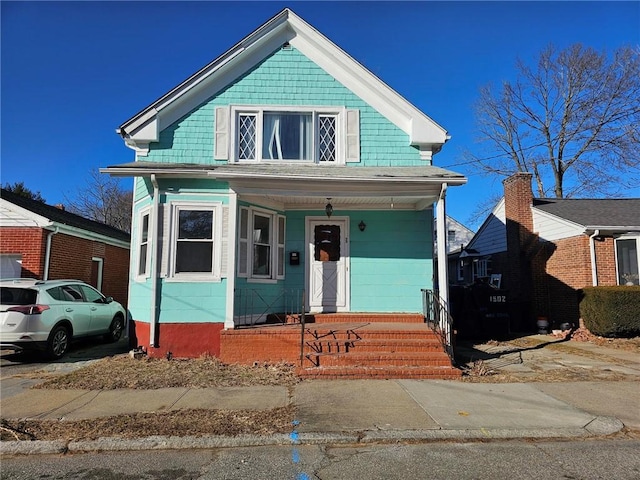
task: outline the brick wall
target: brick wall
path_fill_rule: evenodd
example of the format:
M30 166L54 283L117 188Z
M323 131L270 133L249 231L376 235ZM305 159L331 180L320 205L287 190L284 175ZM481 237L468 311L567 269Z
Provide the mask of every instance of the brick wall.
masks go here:
M59 233L52 237L51 257L49 272L49 279L59 279L68 278L77 279L91 284L92 258L94 257L103 259L103 277L102 290L105 295L111 296L125 307L127 306L129 255L129 249L107 245L102 242L94 241Z
M2 227L0 234L0 253L7 254L22 254L22 278L42 278L44 270L44 261L47 232L40 228L36 227Z
M583 235L557 240L552 243L539 241L533 230L531 206L533 199L531 187L532 174L518 173L504 181L505 203L505 211L507 222L507 238L508 264L505 269L506 278L503 283L510 291L511 299L520 304L521 310L529 315L529 324L534 319L541 316L547 317L555 328L565 322L577 324L579 315L577 290L593 284L589 235ZM595 241L597 272L599 285L617 285L614 238L605 238Z
M597 269L598 285L605 286L613 286L617 285L617 276L615 256L615 243L613 238L610 237L595 241L596 264Z

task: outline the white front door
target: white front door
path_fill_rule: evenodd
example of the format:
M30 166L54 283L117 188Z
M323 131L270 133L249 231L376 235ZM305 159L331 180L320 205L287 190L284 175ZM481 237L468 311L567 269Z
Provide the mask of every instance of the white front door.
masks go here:
M318 217L314 218L307 218L306 233L308 250L307 255L308 303L311 312L336 312L349 310L349 279L348 275L349 263L349 244L348 240L349 224L348 218L336 218L332 219Z

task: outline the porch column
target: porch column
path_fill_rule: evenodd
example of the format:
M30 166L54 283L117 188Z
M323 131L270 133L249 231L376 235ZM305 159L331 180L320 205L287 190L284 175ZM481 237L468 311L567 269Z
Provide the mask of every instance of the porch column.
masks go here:
M237 194L231 187L229 190L228 221L227 236L228 234L227 247L227 269L226 273L227 277L226 306L224 329L234 329L235 293L236 267L236 252L237 216L238 212L237 201Z
M441 302L444 307L449 308L448 301L449 297L448 292L448 273L447 252L448 248L446 225L446 204L445 200L447 184L443 182L440 194L437 204L436 219L437 239L438 275L439 297ZM446 318L441 318L441 323L446 322ZM445 329L445 325L441 325L442 328Z

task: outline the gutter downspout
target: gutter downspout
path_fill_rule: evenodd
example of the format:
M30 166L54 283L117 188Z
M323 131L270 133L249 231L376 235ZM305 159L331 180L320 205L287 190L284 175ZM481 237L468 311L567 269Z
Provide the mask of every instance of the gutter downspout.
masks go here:
M46 241L45 258L45 262L43 276L43 280L48 281L50 264L52 239L53 235L58 233L60 227L56 226L54 230L48 233Z
M447 187L447 183L443 183L437 203L436 222L437 235L438 275L439 297L442 304L448 310L449 307L448 302L449 298L448 291L448 274L447 251L448 249L446 231L446 204L445 200ZM440 322L447 322L444 318ZM445 325L441 325L444 331Z
M595 237L600 234L600 230L596 229L593 234L589 237L590 247L590 255L592 275L592 286L598 286L597 269L596 260L595 241Z
M150 179L153 186L153 201L151 213L151 226L150 230L154 234L149 236L152 238L151 253L151 266L150 270L151 280L150 330L149 341L151 347L157 347L156 330L158 320L157 315L158 308L157 305L157 288L158 274L157 263L158 241L158 232L159 186L155 174L151 174Z

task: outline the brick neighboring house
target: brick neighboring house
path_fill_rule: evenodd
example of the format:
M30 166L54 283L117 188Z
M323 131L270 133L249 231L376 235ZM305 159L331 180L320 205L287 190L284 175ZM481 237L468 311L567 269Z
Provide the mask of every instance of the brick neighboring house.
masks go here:
M63 209L17 195L2 188L0 198L0 274L1 278L78 279L91 284L123 305L127 306L130 238L128 233L98 222L87 219Z
M531 185L532 175L528 173L517 173L504 181L504 196L488 217L465 249L466 253L461 259L466 267L467 280L490 279L492 275L501 275L501 287L508 290L512 331L533 331L537 317L545 317L555 326L565 322L577 323L579 316L577 290L588 286L639 285L638 266L640 262L640 199L572 199L534 198Z

